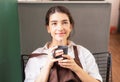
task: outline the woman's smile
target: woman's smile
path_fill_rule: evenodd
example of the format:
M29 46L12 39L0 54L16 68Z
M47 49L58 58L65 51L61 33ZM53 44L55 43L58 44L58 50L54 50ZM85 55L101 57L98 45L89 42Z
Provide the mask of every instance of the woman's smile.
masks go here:
M54 34L57 34L55 35L61 36L65 36L66 34L66 32L58 32Z

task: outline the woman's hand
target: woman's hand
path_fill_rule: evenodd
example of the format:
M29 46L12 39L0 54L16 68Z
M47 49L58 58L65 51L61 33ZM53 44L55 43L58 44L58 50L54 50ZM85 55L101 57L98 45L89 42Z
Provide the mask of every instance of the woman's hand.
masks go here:
M57 50L57 46L50 48L45 52L48 54L47 57L47 61L45 66L41 69L40 73L36 79L35 82L47 82L48 80L49 75L51 67L53 66L54 62L56 62L62 60L64 58L57 58L57 59L53 57L53 55L56 48Z
M47 65L50 67L52 67L54 62L56 62L62 60L64 58L54 58L53 53L54 55L55 48L56 50L58 46L54 46L56 47L49 48L49 50L47 52L48 56L46 57L48 57L47 61ZM64 54L62 52L64 51L58 50L55 52L55 56L58 56Z
M65 59L58 61L58 62L61 67L67 68L75 72L76 71L78 71L76 70L80 68L76 62L75 62L73 58L72 58L68 55L63 55L61 56Z

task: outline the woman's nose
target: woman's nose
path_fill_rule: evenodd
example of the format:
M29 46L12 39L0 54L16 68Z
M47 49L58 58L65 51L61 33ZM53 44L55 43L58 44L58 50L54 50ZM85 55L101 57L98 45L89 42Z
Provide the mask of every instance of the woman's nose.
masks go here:
M62 24L59 24L58 26L58 30L63 30L63 28Z

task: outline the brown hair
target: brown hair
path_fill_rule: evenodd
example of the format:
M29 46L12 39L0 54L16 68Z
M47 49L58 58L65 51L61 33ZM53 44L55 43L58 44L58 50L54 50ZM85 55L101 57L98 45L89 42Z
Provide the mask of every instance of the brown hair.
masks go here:
M50 15L55 14L53 13L58 12L65 13L68 17L70 21L70 23L74 28L74 21L69 11L66 7L62 6L54 6L52 7L47 11L45 21L46 23L44 24L49 25L49 21Z

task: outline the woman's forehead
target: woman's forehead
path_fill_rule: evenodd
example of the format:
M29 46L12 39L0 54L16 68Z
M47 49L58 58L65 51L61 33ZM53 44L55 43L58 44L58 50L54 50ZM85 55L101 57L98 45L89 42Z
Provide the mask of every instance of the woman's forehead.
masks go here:
M69 20L68 15L64 13L57 12L55 13L50 15L50 21L55 21L59 20L68 21Z

